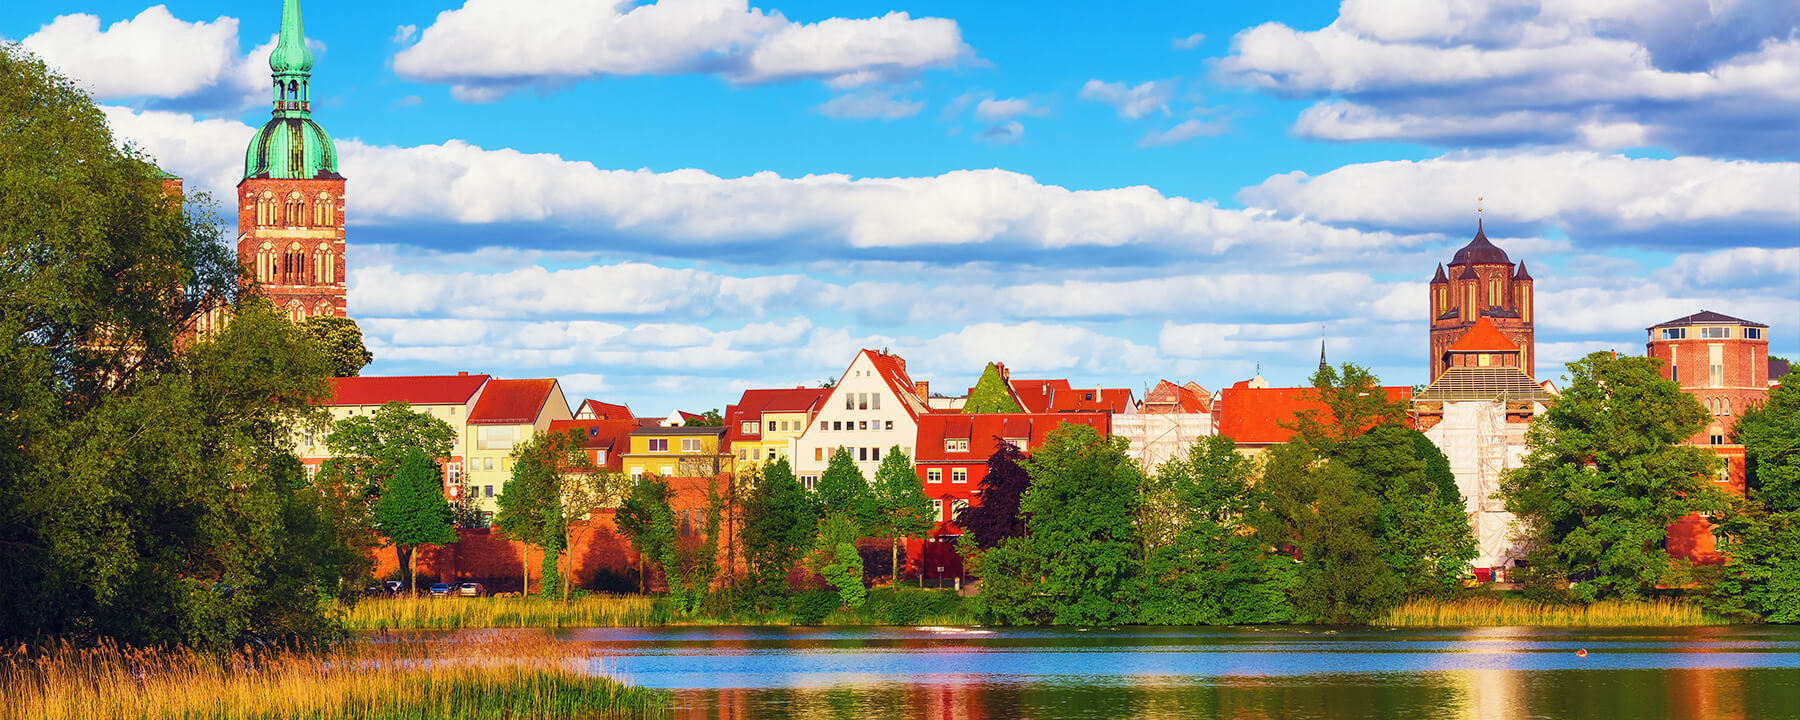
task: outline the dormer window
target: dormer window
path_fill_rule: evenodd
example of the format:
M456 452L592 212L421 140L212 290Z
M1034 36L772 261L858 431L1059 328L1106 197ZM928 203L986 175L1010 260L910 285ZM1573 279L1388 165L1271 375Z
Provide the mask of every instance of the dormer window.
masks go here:
M965 438L946 438L945 443L945 452L967 452L969 448L969 440Z

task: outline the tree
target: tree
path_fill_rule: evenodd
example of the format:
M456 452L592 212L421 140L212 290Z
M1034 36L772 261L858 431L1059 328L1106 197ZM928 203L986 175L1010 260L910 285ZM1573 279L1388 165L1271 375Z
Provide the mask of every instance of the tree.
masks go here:
M1105 438L1088 425L1064 424L1054 430L1025 463L1032 484L1021 500L1021 512L1028 516L1027 536L1006 540L979 558L985 585L998 579L1013 606L1004 613L1032 621L1084 625L1109 624L1128 620L1131 613L1131 587L1141 566L1134 509L1144 480L1142 472L1127 454L1125 438ZM990 610L995 609L997 596L987 599Z
M818 518L813 504L795 477L786 458L782 457L764 466L761 477L744 503L742 541L755 593L759 603L765 605L783 593L787 575L796 562L815 544Z
M1324 404L1324 410L1308 409L1298 412L1292 425L1296 438L1326 456L1332 455L1338 445L1362 434L1371 428L1382 425L1399 426L1407 419L1407 407L1403 401L1389 399L1376 377L1367 369L1352 363L1345 363L1339 369L1322 364L1312 377L1309 398Z
M404 561L410 591L416 591L414 550L420 545L441 545L457 542L457 535L451 523L452 515L448 501L443 496L442 474L436 463L422 451L415 448L409 451L398 470L388 481L374 507L375 526L398 549Z
M855 544L861 534L860 529L847 513L836 512L828 514L821 526L820 539L817 552L818 571L838 593L841 604L853 609L862 607L867 595L863 574L863 562Z
M666 480L656 475L647 474L642 476L635 482L615 513L615 527L628 541L640 558L639 591L644 592L647 586L647 563L653 561L662 563L672 552L677 540L670 502L672 491ZM673 583L672 568L664 563L664 575Z
M719 427L724 425L724 420L719 410L715 408L702 413L699 417L687 419L683 426L692 427Z
M1030 477L1021 463L1029 458L1023 451L1010 443L998 442L995 451L988 457L986 474L979 486L980 502L964 508L955 515L956 524L971 535L976 546L983 549L991 548L1006 538L1024 536L1027 521L1019 515L1019 500L1030 485Z
M847 448L840 447L833 452L825 469L815 487L815 500L822 516L838 513L846 514L861 537L871 535L880 530L875 504L875 499L870 486Z
M354 377L373 360L373 355L364 346L362 333L356 323L348 318L325 315L309 317L302 322L301 326L320 343L332 365L333 375L337 377Z
M1169 542L1152 547L1145 562L1138 598L1137 621L1152 624L1198 625L1281 622L1293 620L1294 612L1288 597L1295 575L1292 558L1267 552L1267 543L1250 531L1249 518L1260 505L1260 492L1253 486L1254 468L1229 438L1214 436L1197 440L1185 457L1172 458L1156 470L1155 484L1168 489L1172 506L1169 513L1179 521Z
M227 646L239 642L326 638L337 630L328 608L354 591L366 564L346 542L362 519L329 488L310 479L293 452L291 428L321 421L317 404L329 393L327 364L315 343L262 303L236 298L239 270L203 195L165 196L156 167L132 150L120 151L100 112L81 90L15 45L0 44L0 407L0 564L9 585L0 609L0 638L59 637L81 643L105 636L123 643ZM236 319L212 337L194 336L198 321L222 308Z
M1662 374L1660 360L1599 352L1567 365L1571 379L1559 399L1532 423L1527 433L1528 453L1521 468L1504 473L1500 489L1508 510L1518 515L1527 539L1537 547L1529 555L1533 588L1542 594L1583 603L1609 598L1638 599L1669 575L1672 563L1663 546L1668 524L1695 510L1724 511L1725 501L1708 481L1717 460L1704 449L1681 444L1704 427L1710 416L1705 407Z
M889 449L878 467L872 492L876 517L880 531L890 536L892 564L890 584L896 586L901 573L898 558L900 538L923 537L935 523L930 499L925 496L915 468L902 449L896 445Z
M577 523L590 518L593 509L621 501L626 483L619 475L597 468L585 448L586 434L577 428L564 432L544 432L515 447L512 453L514 477L531 476L549 490L544 514L547 520L543 542L547 552L554 548L560 570L555 570L563 604L568 603L573 574L571 550L576 542ZM554 589L547 576L541 584L545 593Z
M1709 598L1712 609L1747 619L1781 623L1800 623L1800 376L1789 373L1770 391L1765 403L1750 408L1738 417L1731 434L1734 441L1745 445L1746 469L1746 497L1734 498L1728 511L1714 514L1715 537L1724 539L1725 562L1711 583Z
M557 536L558 506L550 476L539 464L516 463L512 467L510 476L495 499L497 510L493 518L493 524L509 537L523 544L525 548L521 558L521 594L529 594L529 571L531 547L537 546L542 553L547 545L546 538Z
M446 422L425 412L414 411L407 402L391 401L378 407L370 415L354 415L337 420L324 441L332 457L325 462L325 471L339 473L347 485L360 486L371 494L377 493L398 471L405 458L416 450L434 461L450 457L456 438L456 430Z
M1359 487L1360 477L1345 463L1322 460L1308 444L1290 441L1270 449L1263 471L1264 507L1255 520L1263 542L1290 549L1298 564L1291 596L1299 620L1307 622L1365 622L1378 616L1398 600L1405 588L1385 556L1380 542L1382 511L1380 497Z
M966 413L1018 413L1023 411L1014 398L1006 382L1001 376L999 368L995 363L988 363L977 383L972 389L962 411Z

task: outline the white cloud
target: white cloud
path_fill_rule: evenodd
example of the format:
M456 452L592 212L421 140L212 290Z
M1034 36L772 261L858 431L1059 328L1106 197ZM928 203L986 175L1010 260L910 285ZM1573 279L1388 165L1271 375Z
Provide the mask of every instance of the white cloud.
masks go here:
M361 312L377 316L422 315L472 318L502 318L547 315L660 315L683 312L760 314L769 301L798 293L804 281L801 276L781 275L743 278L690 269L668 268L639 262L556 270L533 266L500 272L405 272L386 265L353 268L348 289L349 301Z
M977 135L975 139L993 144L1014 144L1020 142L1024 135L1024 126L1017 121L1010 120L1004 122L991 125Z
M917 115L924 107L924 102L896 99L890 92L876 91L858 91L839 96L818 105L815 109L829 117L851 119L868 119L875 118L887 120L898 119Z
M411 42L417 35L418 29L416 25L408 24L404 24L396 27L395 33L389 40L396 44L405 44Z
M1323 222L1421 229L1465 227L1476 198L1484 196L1489 218L1499 228L1553 223L1598 236L1639 235L1647 244L1708 245L1718 241L1718 232L1745 233L1744 243L1793 243L1792 229L1800 224L1800 203L1795 203L1795 188L1800 187L1800 163L1731 161L1692 157L1652 159L1588 152L1548 153L1457 153L1419 161L1402 160L1347 165L1314 177L1298 171L1274 176L1238 194L1246 204Z
M1138 145L1142 147L1155 147L1175 144L1200 136L1215 136L1227 132L1230 128L1229 121L1222 119L1203 121L1194 117L1165 130L1149 132L1139 140Z
M1346 0L1335 23L1316 31L1301 31L1273 22L1239 32L1217 70L1224 78L1286 96L1324 98L1301 116L1294 129L1302 134L1334 140L1413 140L1455 145L1571 144L1603 149L1656 144L1687 152L1718 152L1748 156L1792 156L1800 131L1789 119L1800 112L1800 4L1694 0L1612 0L1607 2Z
M1039 373L1066 371L1149 373L1164 366L1155 348L1078 326L1028 322L1018 324L984 323L970 325L960 330L935 337L906 350L909 362L940 369L960 370L981 367L989 361L1003 360L1014 373Z
M902 11L867 19L832 18L809 24L793 23L779 13L750 8L745 0L665 0L640 6L623 0L468 0L461 8L443 11L419 35L417 43L396 53L393 66L399 75L417 81L451 83L454 96L471 101L488 101L527 84L543 87L608 75L716 74L738 84L809 78L821 79L840 89L879 81L892 82L928 69L951 67L974 57L954 20L912 17Z
M1080 99L1100 102L1113 106L1120 118L1136 119L1153 112L1169 113L1168 103L1177 87L1177 79L1150 81L1131 86L1118 82L1105 82L1091 78L1083 86L1079 95Z
M99 16L87 14L60 15L21 42L22 46L89 90L97 99L148 98L173 106L237 110L266 99L264 87L269 83L267 65L256 58L267 58L272 42L239 56L238 19L222 15L210 22L185 22L174 17L165 5L155 5L140 12L135 18L118 21L101 30Z
M1694 288L1724 289L1766 287L1792 290L1800 286L1800 245L1778 248L1736 247L1708 253L1690 253L1677 256L1665 270L1656 273L1656 277L1662 282Z
M1003 99L987 98L982 100L975 106L975 119L985 122L993 122L1006 120L1021 116L1041 116L1048 112L1047 108L1034 105L1030 100L1023 98L1007 98Z
M1180 37L1174 38L1171 42L1172 49L1181 50L1191 50L1196 48L1205 40L1205 35L1201 33L1194 33L1185 37Z

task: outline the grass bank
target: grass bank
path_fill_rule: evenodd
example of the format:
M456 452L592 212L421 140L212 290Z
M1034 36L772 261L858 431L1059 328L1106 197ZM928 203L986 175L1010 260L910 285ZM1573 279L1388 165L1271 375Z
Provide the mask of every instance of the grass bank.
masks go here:
M1412 601L1395 608L1379 624L1404 627L1538 626L1547 627L1619 627L1694 626L1728 624L1729 620L1705 612L1698 605L1668 600L1638 601L1606 601L1584 606L1538 603L1518 597L1464 599L1451 601Z
M380 598L361 601L347 613L347 625L354 630L616 627L646 627L672 625L801 625L805 611L790 607L768 611L730 610L678 616L666 599L650 596L590 596L572 599L566 607L558 600L529 597L441 598ZM825 612L820 625L963 625L976 623L967 599L946 590L871 588L866 604L856 609L841 608Z
M451 642L415 643L403 642L349 643L318 653L243 651L221 656L186 650L128 650L108 646L92 649L62 648L37 656L18 651L0 657L0 720L301 720L524 720L536 718L622 718L666 716L668 695L582 672L587 658L566 643L540 638L476 638Z

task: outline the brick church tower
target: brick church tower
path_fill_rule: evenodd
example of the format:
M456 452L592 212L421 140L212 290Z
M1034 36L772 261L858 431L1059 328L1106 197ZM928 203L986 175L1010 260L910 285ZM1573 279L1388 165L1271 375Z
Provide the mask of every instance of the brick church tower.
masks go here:
M346 317L344 201L345 179L338 174L335 147L329 135L310 118L310 73L314 57L305 43L298 0L284 0L279 38L269 60L273 81L273 117L252 138L247 149L243 179L238 186L238 257L262 293L279 310L295 321L322 315Z
M1430 378L1435 381L1452 363L1452 347L1483 320L1519 349L1518 366L1528 376L1535 375L1533 281L1521 261L1516 270L1506 253L1487 240L1479 218L1477 235L1455 254L1448 267L1440 265L1430 284Z

